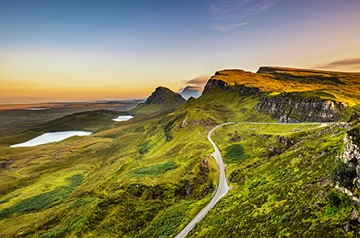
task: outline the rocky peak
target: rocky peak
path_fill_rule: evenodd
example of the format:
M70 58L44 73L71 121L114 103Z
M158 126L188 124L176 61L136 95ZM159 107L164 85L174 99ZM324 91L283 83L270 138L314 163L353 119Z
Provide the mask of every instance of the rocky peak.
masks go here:
M186 100L180 95L176 93L165 87L157 87L153 93L149 96L145 102L140 104L129 112L133 113L131 114L158 114L175 110L176 109L186 102Z
M185 103L186 100L180 95L176 93L165 87L160 87L157 87L153 93L147 99L147 100L143 103L148 105L151 104L155 104L172 103L170 102L179 103Z

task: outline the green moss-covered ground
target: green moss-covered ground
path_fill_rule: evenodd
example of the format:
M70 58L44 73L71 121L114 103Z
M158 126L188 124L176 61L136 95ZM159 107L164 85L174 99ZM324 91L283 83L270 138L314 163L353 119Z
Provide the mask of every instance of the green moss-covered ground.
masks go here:
M216 131L213 136L214 140L219 146L227 167L227 176L230 182L231 190L207 216L196 227L191 233L189 237L314 237L334 237L355 236L358 231L357 225L349 223L354 205L349 198L335 190L329 176L335 165L335 159L343 150L343 140L345 131L334 125L323 127L319 125L261 125L241 123L234 125L228 125ZM239 142L231 142L234 134L239 134L243 139ZM344 229L346 225L350 230L347 234Z
M334 125L295 125L255 124L243 122L272 122L276 120L253 109L259 101L259 96L239 96L236 85L230 90L215 89L212 93L206 93L198 99L191 99L175 111L155 116L138 116L126 122L111 122L112 113L100 112L77 114L31 128L23 132L0 138L0 236L9 237L174 237L209 202L216 189L218 172L216 163L210 155L213 149L206 139L208 131L216 125L231 121L244 123L224 127L214 132L213 139L218 144L226 164L226 173L232 189L190 233L189 237L270 237L279 236L302 237L355 235L357 227L350 215L354 206L345 195L339 194L328 177L335 166L336 159L344 148L343 139L346 131ZM49 130L75 129L96 132L86 137L73 137L58 143L26 148L8 148L12 144L23 142ZM344 230L346 226L351 230L346 235Z

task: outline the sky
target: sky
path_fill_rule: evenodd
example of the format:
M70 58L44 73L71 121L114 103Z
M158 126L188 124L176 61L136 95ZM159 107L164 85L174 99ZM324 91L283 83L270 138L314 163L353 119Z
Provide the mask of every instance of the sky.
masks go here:
M279 66L322 69L340 71L360 71L360 1L356 0L181 0L70 0L0 0L0 103L47 101L72 101L145 98L158 86L167 86L175 92L188 85L203 87L209 77L219 70L236 68L254 72L261 66Z

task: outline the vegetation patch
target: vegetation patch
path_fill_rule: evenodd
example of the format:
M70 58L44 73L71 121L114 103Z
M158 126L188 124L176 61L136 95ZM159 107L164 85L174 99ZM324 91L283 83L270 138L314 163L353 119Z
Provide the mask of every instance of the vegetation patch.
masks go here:
M9 217L14 214L20 213L33 212L39 211L50 207L56 203L58 203L64 200L74 191L76 187L80 185L83 179L83 175L78 174L66 179L70 184L67 186L62 186L58 187L51 191L34 196L23 200L12 206L8 208L3 209L0 213L0 219L3 219Z
M48 231L39 237L42 238L58 238L63 237L66 231L66 227L57 227Z
M138 148L138 152L142 155L146 154L150 150L149 141L145 141L145 142L139 145Z
M356 173L356 167L349 163L346 163L342 161L337 161L337 162L335 166L331 172L330 177L334 183L338 182L340 186L351 189L355 186L353 182L354 178L357 176Z
M144 167L134 170L131 174L132 177L136 177L137 178L147 176L154 177L158 177L166 173L179 167L179 165L172 160L168 160L168 161L154 165Z
M237 162L241 162L241 161L246 159L251 157L244 152L244 148L239 144L233 144L229 146L228 146L225 151L225 156L228 160L227 162L235 163Z

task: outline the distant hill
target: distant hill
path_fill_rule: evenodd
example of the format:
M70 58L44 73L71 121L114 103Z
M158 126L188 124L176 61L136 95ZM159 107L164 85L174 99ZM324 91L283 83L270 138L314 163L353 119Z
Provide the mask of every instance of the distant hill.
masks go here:
M186 100L180 95L176 93L165 87L158 87L147 99L145 102L140 104L135 108L130 111L130 113L135 114L157 114L159 113L171 111L176 109L186 102Z
M201 96L202 90L201 88L193 86L188 86L186 87L179 93L183 98L187 100L191 97L197 98Z

